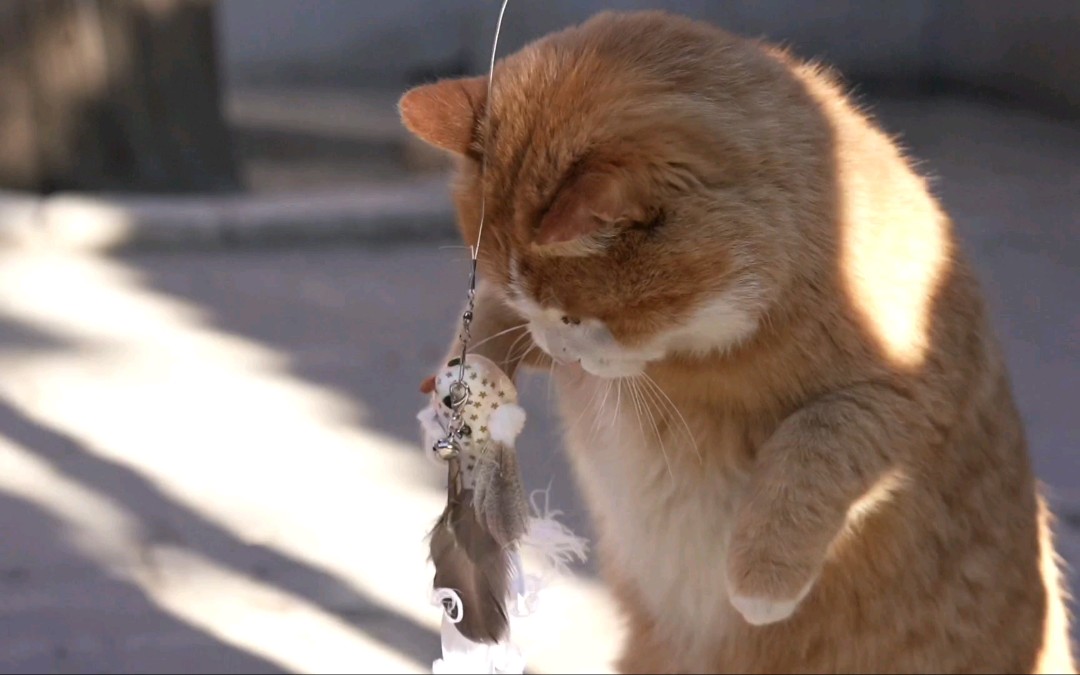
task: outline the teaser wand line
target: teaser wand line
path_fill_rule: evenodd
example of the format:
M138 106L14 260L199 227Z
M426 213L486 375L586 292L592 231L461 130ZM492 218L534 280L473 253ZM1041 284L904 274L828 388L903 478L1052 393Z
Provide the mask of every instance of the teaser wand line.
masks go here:
M469 248L471 256L466 308L462 315L462 329L460 334L461 348L458 377L450 389L450 406L453 413L446 436L438 441L434 450L441 457L448 460L455 459L460 450L457 440L463 435L464 419L463 411L469 400L470 392L465 379L465 368L471 335L471 324L474 317L478 259L486 217L486 190L484 186L488 159L488 148L490 137L490 112L492 107L493 79L499 39L504 16L509 0L503 0L497 20L490 58L486 100L484 112L484 135L481 162L481 193L479 226L475 243Z

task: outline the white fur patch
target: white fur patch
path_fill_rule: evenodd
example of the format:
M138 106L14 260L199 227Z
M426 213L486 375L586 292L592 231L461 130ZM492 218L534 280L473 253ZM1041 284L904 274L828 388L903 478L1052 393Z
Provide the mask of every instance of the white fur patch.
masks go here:
M652 419L633 398L627 384L557 370L560 408L565 425L569 455L581 480L590 511L605 528L604 547L611 564L636 588L647 610L658 619L665 638L690 659L705 658L726 626L740 619L728 599L724 567L732 515L745 483L745 477L716 464L700 464L693 446L676 422L661 431L663 447L652 436ZM682 469L669 473L669 464L682 463ZM687 463L692 463L695 470L687 471Z
M526 420L526 415L523 408L516 404L508 403L503 405L489 415L488 428L490 437L495 441L512 447L523 428Z
M760 315L765 304L760 283L750 274L734 282L729 288L705 302L684 322L658 335L646 344L632 349L625 348L615 340L606 324L594 318L573 316L574 321L567 321L562 308L541 305L526 294L521 281L518 261L512 257L510 264L510 278L505 297L505 302L528 321L528 329L536 346L559 363L580 363L587 372L606 379L628 378L641 374L648 363L676 353L699 356L727 350L750 338L757 330Z
M571 324L562 321L563 311L556 307L543 307L524 293L520 283L516 261L512 260L507 302L529 322L529 330L536 344L546 353L561 362L580 362L590 373L606 378L627 377L639 374L647 363L677 353L699 356L729 349L748 339L756 332L763 305L760 284L752 277L743 279L699 307L687 321L669 331L662 333L643 348L627 349L618 344L602 322L587 318Z
M700 307L684 325L674 331L663 336L662 343L667 354L679 352L695 355L704 355L714 351L729 349L752 336L758 327L758 319L762 304L758 296L758 286L752 279L737 284Z

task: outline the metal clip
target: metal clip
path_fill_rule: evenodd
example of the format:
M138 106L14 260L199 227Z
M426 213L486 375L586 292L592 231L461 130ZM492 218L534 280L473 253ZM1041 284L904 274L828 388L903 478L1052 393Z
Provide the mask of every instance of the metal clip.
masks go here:
M460 447L456 441L449 437L438 440L434 445L432 449L437 456L444 461L448 461L457 457L460 453Z

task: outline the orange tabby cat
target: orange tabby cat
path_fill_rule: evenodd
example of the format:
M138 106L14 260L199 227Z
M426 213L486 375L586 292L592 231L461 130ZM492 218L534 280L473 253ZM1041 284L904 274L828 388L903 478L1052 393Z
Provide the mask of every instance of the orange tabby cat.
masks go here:
M412 90L399 103L405 125L419 137L460 157L456 197L464 239L476 240L481 190L487 195L475 340L511 330L478 350L503 361L527 325L534 366L551 356L570 458L596 524L605 577L625 612L631 632L618 667L625 672L1074 672L1066 614L1045 507L1040 498L1007 374L974 279L946 215L896 146L850 103L828 75L777 50L692 21L658 13L606 14L538 41L497 65L492 101L486 100L486 78L447 80ZM487 134L486 177L479 176Z

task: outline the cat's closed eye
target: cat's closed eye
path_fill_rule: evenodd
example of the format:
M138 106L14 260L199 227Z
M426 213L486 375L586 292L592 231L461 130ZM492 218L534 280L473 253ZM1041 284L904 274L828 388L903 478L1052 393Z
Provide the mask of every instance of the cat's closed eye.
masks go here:
M635 230L650 232L660 229L666 224L666 212L660 208L650 213L650 217L642 220L633 222L630 227Z

